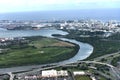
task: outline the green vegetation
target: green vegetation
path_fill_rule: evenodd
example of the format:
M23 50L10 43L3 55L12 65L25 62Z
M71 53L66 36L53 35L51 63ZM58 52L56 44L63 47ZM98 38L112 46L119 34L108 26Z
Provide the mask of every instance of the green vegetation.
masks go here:
M89 41L90 44L93 45L94 49L93 53L88 57L88 59L92 59L103 55L113 53L119 51L120 47L120 43L119 43L112 41L104 41L99 39L97 40L93 40L93 42L91 42Z
M106 78L102 77L100 77L99 80L106 80Z
M117 62L119 62L120 60L120 56L113 58L111 62L111 63L113 66L117 66Z
M0 54L0 67L6 67L17 66L26 65L39 64L43 64L56 62L68 59L74 56L77 52L79 48L79 46L77 46L77 45L66 42L65 42L55 39L40 37L29 37L25 38L30 41L29 42L28 44L16 44L9 46L8 51L6 53L2 54Z
M120 33L118 32L119 33L115 33L109 37L109 39L113 40L117 40L115 41L119 40L120 42Z
M80 37L81 33L81 31L77 30L68 30L66 31L70 33L66 36L63 37L65 37L75 39L78 41L79 41L91 44L94 48L94 49L93 53L86 59L88 60L98 57L99 57L103 55L112 53L116 52L120 50L120 36L119 38L120 34L119 32L119 36L117 32L117 34L114 34L114 36L111 36L107 38L105 38L101 36L96 36L99 35L100 35L100 33L98 34L99 33L93 34L93 36L90 35L89 37ZM84 32L84 34L87 34L87 32ZM102 36L102 33L101 34Z
M91 76L84 75L80 75L82 76L75 76L75 80L93 80L89 77Z

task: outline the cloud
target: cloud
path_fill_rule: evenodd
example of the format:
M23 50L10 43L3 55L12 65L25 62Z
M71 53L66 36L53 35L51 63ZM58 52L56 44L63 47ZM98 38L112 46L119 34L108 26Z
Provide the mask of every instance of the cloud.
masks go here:
M107 3L111 2L109 3L114 2L120 2L120 0L76 0L76 2L81 3L100 3L109 2Z
M93 2L97 3L101 3L108 2L108 3L115 2L120 2L120 0L0 0L0 4L3 5L8 5L9 3L10 6L14 5L12 6L26 5L37 5L35 4L39 5L37 4L43 5L47 5L60 4L68 4L81 3L93 3Z
M119 4L120 6L120 0L0 0L0 12L8 12L15 11L13 12L18 11L25 11L40 10L52 10L56 9L54 10L59 9L69 9L73 8L71 9L76 8L74 9L79 8L92 8L96 7L97 8L104 7L102 8L107 7L111 7L109 8L114 7L120 7Z

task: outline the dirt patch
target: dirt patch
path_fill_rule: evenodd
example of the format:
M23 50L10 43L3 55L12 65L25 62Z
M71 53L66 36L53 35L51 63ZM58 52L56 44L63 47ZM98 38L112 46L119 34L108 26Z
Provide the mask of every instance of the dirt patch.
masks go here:
M74 47L76 45L66 42L60 41L57 43L55 43L50 46L65 46L70 47Z

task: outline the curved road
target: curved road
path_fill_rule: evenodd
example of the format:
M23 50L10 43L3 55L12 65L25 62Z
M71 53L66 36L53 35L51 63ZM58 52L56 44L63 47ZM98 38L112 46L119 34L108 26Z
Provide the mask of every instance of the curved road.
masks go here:
M93 47L90 45L86 43L79 42L75 40L63 38L58 38L58 39L66 41L77 44L81 47L80 48L78 52L74 57L67 60L56 63L45 64L43 65L38 65L24 66L15 67L7 68L1 68L0 70L0 74L4 74L10 72L15 72L28 71L33 69L37 69L43 67L41 66L52 65L57 65L61 64L61 65L77 62L78 60L82 60L88 57L93 51ZM53 32L51 29L49 35L45 35L47 34L41 36L53 37L50 35L55 34L62 34L63 35L61 31L60 33L57 29L56 33L53 29ZM35 35L32 36L35 36L36 32L37 31L33 31L31 32ZM22 31L22 35L24 33L26 33L26 31ZM27 33L27 35L31 35L32 34L28 34L29 32L28 30ZM10 31L9 33L13 35L14 34ZM37 34L38 35L41 33L38 31ZM4 33L6 33L5 31ZM21 33L20 31L19 33ZM7 35L8 37L8 34Z
M93 61L78 61L80 62L91 63L98 64L105 65L111 68L112 72L115 74L116 78L116 80L120 80L120 71L118 71L118 69L112 65L105 63Z

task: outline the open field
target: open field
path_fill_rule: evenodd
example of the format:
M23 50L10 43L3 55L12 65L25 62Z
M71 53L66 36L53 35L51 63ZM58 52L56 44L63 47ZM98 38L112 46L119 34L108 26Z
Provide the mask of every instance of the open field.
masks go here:
M56 39L47 38L39 37L28 37L29 43L27 44L21 44L23 45L18 44L10 46L7 52L3 54L0 54L0 67L5 67L18 66L25 65L40 64L44 64L49 63L56 62L68 59L74 56L77 52L79 47L74 44L73 44L66 42L61 41Z
M51 46L55 47L53 46L64 47L74 47L75 45L70 43L61 41L56 39L46 38L42 38L41 40L37 40L36 42L36 40L31 42L29 45L37 47L37 48L50 46L53 47ZM43 44L38 44L41 43Z
M74 80L92 80L89 76L83 75L81 76L77 76L73 77L76 79Z

